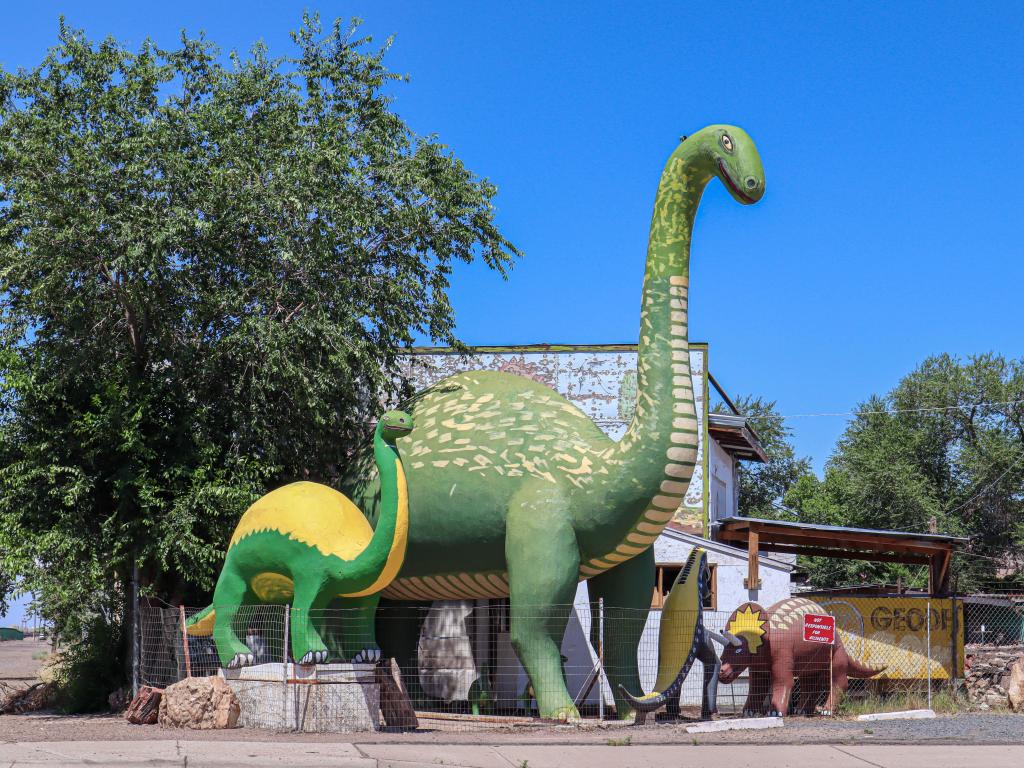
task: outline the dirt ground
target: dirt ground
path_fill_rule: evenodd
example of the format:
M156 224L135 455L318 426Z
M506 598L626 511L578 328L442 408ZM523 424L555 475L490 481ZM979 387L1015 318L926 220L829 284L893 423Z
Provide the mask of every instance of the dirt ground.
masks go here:
M686 721L633 727L617 722L586 721L581 725L482 726L466 722L463 730L451 730L463 724L444 723L444 731L423 720L422 729L411 733L297 734L239 728L223 731L191 731L152 726L132 726L115 714L68 716L49 711L31 714L0 716L0 742L73 741L182 740L266 741L308 743L335 742L405 744L588 744L595 745L686 744L976 744L981 745L1024 744L1024 715L1004 713L964 713L927 720L902 720L867 723L852 720L821 718L787 718L783 728L695 735L685 732ZM24 687L35 681L42 660L32 658L50 649L45 641L25 640L0 643L0 681Z
M0 642L0 682L5 682L12 685L19 684L30 684L36 681L42 663L42 659L34 659L33 656L49 653L50 646L47 641L31 639Z

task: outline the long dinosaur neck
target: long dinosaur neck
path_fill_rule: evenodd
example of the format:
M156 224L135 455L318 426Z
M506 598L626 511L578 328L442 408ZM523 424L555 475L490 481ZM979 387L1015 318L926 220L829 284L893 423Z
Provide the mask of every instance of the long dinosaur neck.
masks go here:
M358 591L346 592L346 596L355 597L374 594L385 588L397 575L404 561L408 539L408 491L404 470L396 447L384 440L379 425L374 437L375 459L380 478L381 497L379 518L371 540L367 546L346 569L346 580L352 580L352 575L357 574L356 581L368 584L358 587Z
M680 504L693 472L699 438L690 369L688 337L688 298L690 246L693 223L701 196L712 175L695 151L684 141L668 159L661 178L651 223L642 302L637 374L638 386L636 408L631 424L614 451L618 464L615 482L628 484L638 493L648 495L648 523L665 525Z

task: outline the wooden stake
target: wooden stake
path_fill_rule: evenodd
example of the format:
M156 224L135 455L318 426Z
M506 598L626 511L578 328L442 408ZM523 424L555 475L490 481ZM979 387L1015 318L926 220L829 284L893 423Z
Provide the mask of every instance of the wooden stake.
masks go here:
M183 647L186 671L186 676L191 678L190 653L188 639L185 616L185 610L182 604L179 608L179 612Z

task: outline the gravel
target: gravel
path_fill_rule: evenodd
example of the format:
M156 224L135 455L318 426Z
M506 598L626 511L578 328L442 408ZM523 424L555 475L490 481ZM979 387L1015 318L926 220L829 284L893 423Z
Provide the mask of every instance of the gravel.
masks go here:
M30 715L0 716L0 741L36 741L178 739L307 742L498 744L606 744L611 738L619 741L627 737L634 744L972 744L984 745L1024 744L1024 715L987 713L940 716L931 720L888 721L865 723L848 720L788 718L784 728L754 731L734 731L696 735L686 733L682 724L644 726L636 728L614 723L573 726L538 726L522 728L476 728L471 731L428 731L412 733L314 734L279 733L250 729L234 729L222 731L194 731L170 729L159 726L134 726L115 715L69 716L39 713Z

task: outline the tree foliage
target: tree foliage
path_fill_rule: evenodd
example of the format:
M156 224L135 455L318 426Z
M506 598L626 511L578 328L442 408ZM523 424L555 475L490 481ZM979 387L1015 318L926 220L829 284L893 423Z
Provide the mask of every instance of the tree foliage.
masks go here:
M1024 362L993 355L974 356L964 361L945 354L928 359L887 395L873 397L859 407L828 464L822 481L808 475L799 479L784 497L804 522L871 528L940 533L970 537L967 553L958 559L954 575L963 590L995 588L1022 581L1024 562ZM812 558L805 561L813 583L824 586L880 581L927 585L925 568Z
M792 443L792 431L777 410L775 401L767 401L759 397L742 396L735 399L734 403L739 413L746 417L748 424L756 433L769 459L767 463L746 462L739 464L739 511L743 516L772 519L792 519L782 505L784 496L797 480L810 472L810 459L798 458ZM724 412L724 407L717 403L715 411Z
M34 69L0 73L0 574L22 576L60 630L78 635L99 615L117 622L133 561L152 592L181 598L187 585L211 587L231 528L245 506L268 487L296 478L331 479L336 462L360 439L381 395L400 387L395 357L419 335L457 346L447 291L453 264L478 259L504 275L517 253L495 227L491 183L472 174L437 138L416 136L393 111L389 93L402 78L384 67L385 49L358 35L358 24L322 30L316 17L306 17L293 38L295 55L274 59L263 46L224 58L207 39L184 36L172 51L146 40L136 51L109 37L98 43L61 22L59 42Z

